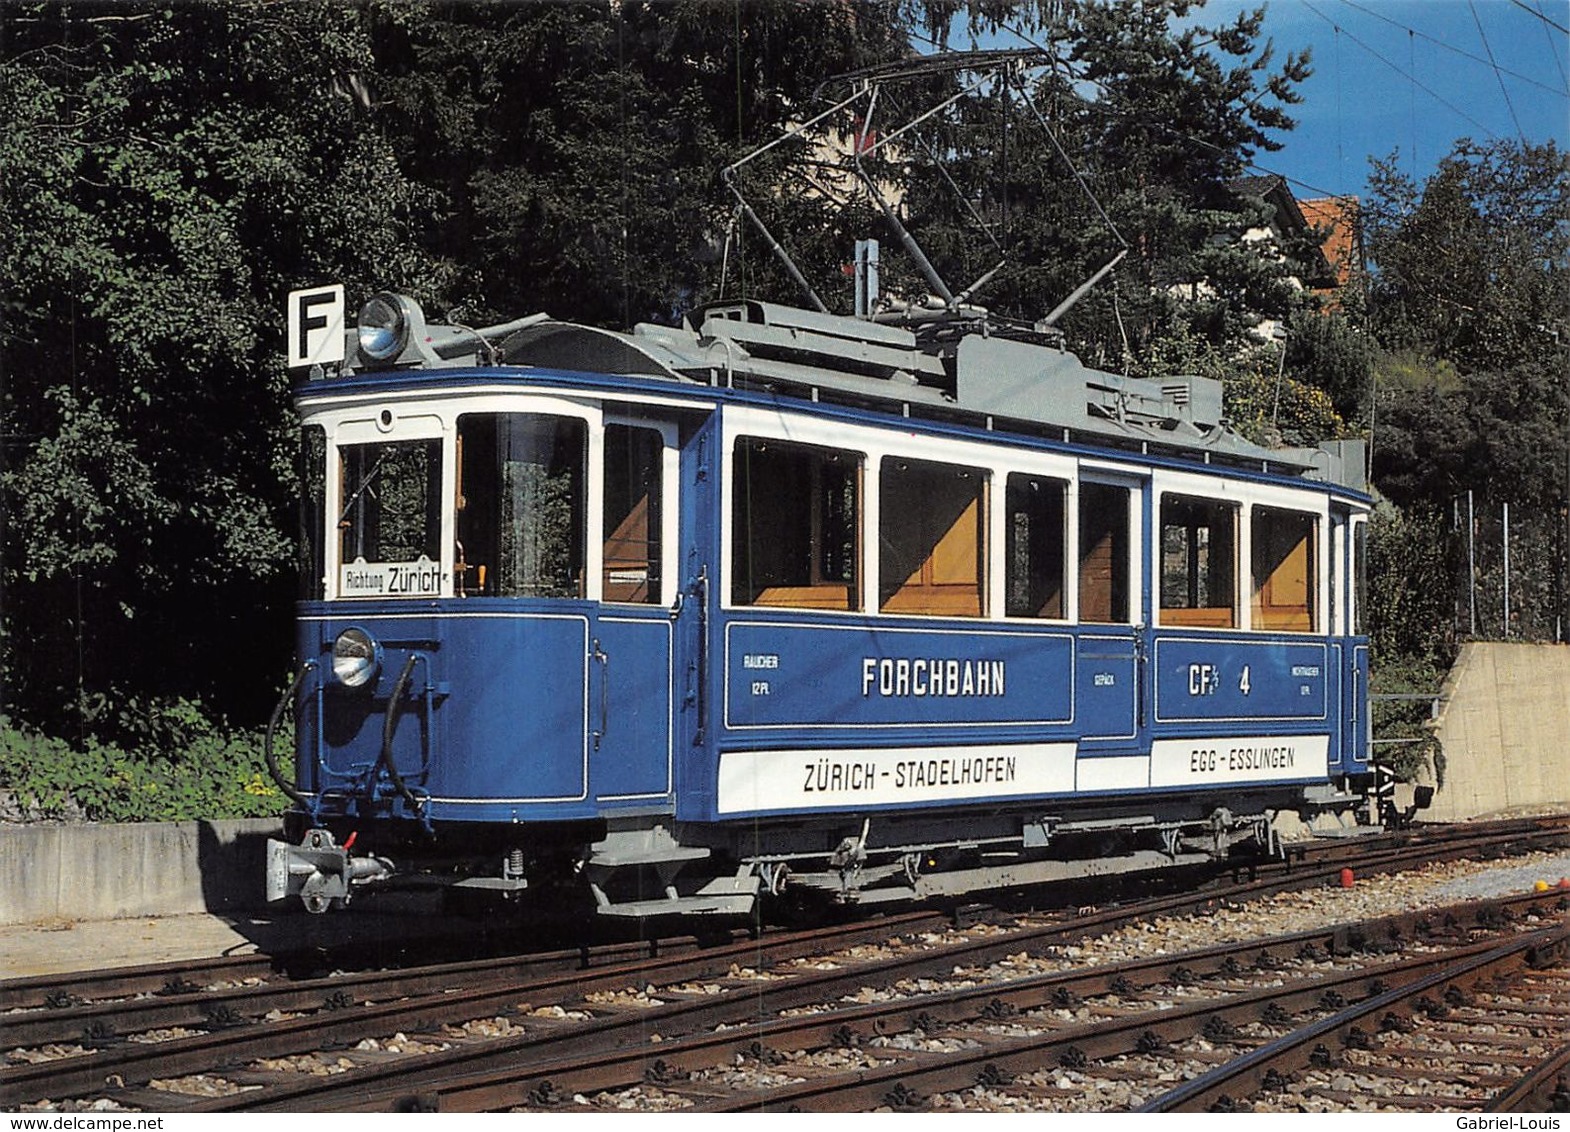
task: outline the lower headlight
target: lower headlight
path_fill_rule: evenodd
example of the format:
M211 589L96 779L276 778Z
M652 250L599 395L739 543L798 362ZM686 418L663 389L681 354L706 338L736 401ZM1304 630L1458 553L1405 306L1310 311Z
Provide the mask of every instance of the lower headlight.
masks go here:
M374 680L379 670L381 661L381 650L379 644L366 632L358 628L347 628L335 639L332 650L332 667L335 678L345 687L356 688L361 687Z

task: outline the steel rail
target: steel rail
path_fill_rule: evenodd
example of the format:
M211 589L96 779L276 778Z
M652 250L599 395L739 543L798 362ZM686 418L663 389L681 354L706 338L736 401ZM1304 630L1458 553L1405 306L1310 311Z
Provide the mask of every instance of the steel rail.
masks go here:
M11 1104L101 1092L111 1080L127 1085L211 1069L215 1064L315 1050L326 1044L358 1041L366 1036L441 1025L514 1012L519 1001L575 1001L596 990L615 990L657 979L681 981L722 975L737 963L775 962L886 938L906 924L916 931L935 923L935 913L915 913L725 945L711 949L586 970L555 972L505 985L424 994L380 1002L331 1006L308 1015L257 1025L238 1017L208 1033L153 1043L130 1043L76 1056L0 1068L0 1094Z
M823 1008L864 987L870 970L886 985L924 970L953 974L952 954L921 958L918 964L871 963L832 972L810 972L768 985L767 991L745 987L697 1001L669 1003L590 1025L560 1040L528 1035L487 1044L486 1048L447 1051L369 1067L324 1080L305 1081L197 1105L192 1111L389 1111L431 1107L469 1111L529 1103L531 1097L626 1087L669 1071L684 1072L755 1051L765 1044L774 1049L849 1041L1048 1006L1121 987L1136 988L1242 970L1236 957L1274 965L1304 952L1348 954L1360 948L1384 946L1419 933L1423 925L1462 928L1466 923L1494 924L1563 903L1556 894L1531 894L1495 901L1479 901L1447 910L1439 926L1432 912L1412 912L1351 925L1332 925L1262 940L1248 940L1187 953L1027 977L1003 984L924 994L871 1006ZM768 1015L813 1006L812 1015L782 1022L760 1017L759 993L768 994ZM995 942L993 958L1019 953L1016 939ZM719 1026L728 1027L721 1035L678 1036ZM647 1044L650 1033L662 1035L658 1045Z
M1377 984L1429 979L1444 983L1460 957L1469 959L1507 951L1563 943L1570 926L1535 933L1502 949L1494 940L1439 955L1427 955L1339 975L1153 1011L1117 1021L1063 1029L1050 1034L1003 1041L976 1051L908 1055L888 1066L859 1070L853 1081L842 1078L811 1082L696 1108L694 1112L785 1111L860 1111L884 1105L905 1108L920 1107L926 1093L965 1090L985 1081L1000 1082L1052 1063L1051 1056L1073 1050L1072 1058L1092 1060L1146 1049L1156 1050L1211 1023L1239 1024L1255 1020L1272 1003L1293 1011L1322 1005L1328 993L1361 996ZM1374 996L1375 1000L1397 995L1396 991Z
M1347 1042L1352 1032L1367 1024L1374 1030L1386 1014L1410 1015L1414 1002L1429 992L1450 986L1472 985L1481 978L1525 966L1544 965L1563 956L1570 939L1570 925L1562 925L1498 945L1480 955L1460 956L1433 973L1339 1011L1189 1081L1149 1101L1138 1112L1208 1111L1214 1107L1228 1108L1236 1098L1253 1095L1265 1088L1267 1075L1283 1074L1312 1064L1315 1047Z
M1551 1055L1514 1085L1490 1098L1483 1111L1490 1113L1570 1112L1570 1043Z
M167 992L171 986L202 985L255 978L304 980L332 971L348 972L436 965L432 956L442 955L444 962L527 958L563 969L634 960L654 954L711 947L721 942L735 942L752 934L748 928L719 925L702 937L688 931L677 935L632 939L608 937L601 942L576 942L566 948L555 938L541 941L549 946L533 951L510 947L488 923L480 930L470 921L463 932L444 926L431 931L435 916L406 915L407 934L398 935L400 922L380 910L358 925L351 936L327 946L299 945L234 955L183 959L0 980L0 1011L57 1008L57 1002L88 1004L95 1001ZM352 920L356 911L342 914Z
M644 962L656 956L684 955L721 945L718 939L707 941L686 935L665 939L471 959L370 971L353 971L318 977L282 978L262 983L215 989L213 971L229 972L219 961L212 966L171 964L146 969L165 976L161 985L144 976L114 984L117 993L134 997L0 1015L0 1047L13 1048L78 1041L85 1032L125 1035L169 1027L205 1028L214 1017L259 1017L273 1010L291 1012L321 1008L326 1002L381 1000L521 983L547 974L600 969L605 966ZM259 962L234 970L280 975L263 956ZM729 944L746 946L753 937L738 930L722 937ZM184 975L198 974L209 981L199 985ZM937 913L924 914L932 924L942 921Z
M995 1042L981 1049L936 1054L890 1053L891 1063L761 1092L742 1093L684 1110L698 1113L758 1111L861 1111L888 1104L901 1108L920 1107L925 1092L955 1091L1040 1068L1054 1051L1071 1058L1111 1056L1197 1028L1213 1016L1252 1020L1268 1002L1289 1002L1306 1009L1339 985L1349 990L1374 978L1398 978L1402 966L1430 966L1443 961L1429 957L1353 973L1336 980L1319 980L1166 1010L1152 1011L1118 1021L1058 1029L1046 1034ZM785 1019L605 1057L590 1063L567 1060L448 1083L404 1097L400 1106L475 1111L541 1103L541 1098L627 1087L647 1079L650 1055L657 1055L655 1080L677 1081L687 1073L749 1056L763 1062L783 1052L853 1045L909 1027L932 1007L905 1003L848 1009L800 1018ZM379 1110L388 1103L384 1097L348 1106L347 1111Z
M203 985L219 982L269 977L279 973L273 956L259 953L134 965L97 971L22 977L0 981L0 1011L39 1009L60 1009L56 1003L78 1003L115 997L161 993L173 985L199 981ZM0 1029L0 1037L8 1032Z
M100 1090L106 1081L132 1083L210 1068L214 1058L225 1060L308 1050L327 1042L350 1041L383 1032L412 1029L490 1014L522 998L558 994L570 999L592 986L614 987L619 983L710 977L734 960L759 962L776 948L749 942L708 952L694 967L631 964L598 972L593 978L548 979L495 990L444 994L268 1024L236 1043L232 1032L109 1050L37 1065L0 1069L0 1086L8 1095L69 1096ZM1311 886L1327 878L1329 866L1302 868L1283 878L1256 881L1215 892L1172 896L1117 909L1099 911L1071 922L1010 935L1003 947L1016 951L1089 934L1138 919L1197 910L1222 902L1289 888ZM866 930L879 937L900 931L899 924L936 923L933 913L912 913L798 938L818 941L800 945L809 950L835 946L832 940L850 941ZM919 961L950 965L957 961L984 962L990 952L986 940ZM1396 867L1409 860L1431 860L1436 846L1425 844L1379 854L1380 867Z
M362 942L348 941L328 948L310 947L45 975L0 980L0 1012L51 1007L51 1003L89 1003L95 1000L161 993L185 983L208 984L274 976L311 977L310 973L339 969L354 970L369 957L384 963L385 938L372 950ZM1370 852L1400 852L1414 845L1465 845L1469 849L1490 848L1504 839L1527 838L1550 839L1561 828L1570 841L1570 828L1548 817L1456 826L1423 827L1346 839L1325 839L1288 845L1289 858L1257 861L1240 870L1236 865L1223 870L1237 876L1246 871L1252 879L1330 863L1354 855L1367 859ZM577 954L582 966L633 958L646 949L670 950L674 946L711 946L711 942L686 935L665 939L612 942L537 954L561 954L565 968ZM455 941L449 934L415 936L399 943L411 953L442 947L473 946L472 936ZM398 966L409 966L405 956L399 956ZM1142 877L1124 878L1136 884Z

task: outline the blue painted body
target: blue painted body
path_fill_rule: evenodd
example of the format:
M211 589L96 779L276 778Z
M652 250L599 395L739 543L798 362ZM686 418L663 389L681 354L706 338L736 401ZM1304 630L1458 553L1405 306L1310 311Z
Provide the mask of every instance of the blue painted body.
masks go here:
M431 824L567 822L662 812L689 822L742 821L780 811L720 812L716 779L722 757L731 752L991 748L1067 744L1079 766L1149 756L1155 743L1248 736L1324 738L1331 775L1366 772L1367 641L1358 637L727 608L722 600L721 423L724 403L773 405L760 395L702 388L703 402L722 406L698 421L699 399L685 416L678 481L667 493L678 513L677 605L600 604L582 600L469 598L311 602L299 607L299 657L314 665L300 702L298 781L322 817L417 819ZM337 688L326 675L333 638L350 625L365 629L385 648L376 690L369 696ZM421 804L415 813L378 766L390 689L411 654L417 658L390 747L395 768ZM1108 460L1107 452L972 428L902 421L900 429ZM528 382L593 395L599 388L639 389L639 382L530 371ZM876 413L793 403L791 409L875 426L892 422ZM1096 797L1183 789L1148 785L1066 791ZM458 387L466 377L497 384L495 372L446 374L433 384ZM1125 462L1133 483L1162 461L1130 455ZM1142 594L1131 595L1144 627L1152 621L1148 576ZM419 380L386 379L388 397L404 396ZM1151 499L1145 492L1142 520L1149 547ZM644 381L666 399L683 391ZM914 807L954 807L954 801L921 800ZM1250 473L1236 478L1303 485ZM1010 805L1029 806L1030 799L1001 795ZM1311 780L1285 773L1271 784ZM834 813L831 805L791 813Z
M474 598L424 602L418 615L404 602L307 605L300 610L299 649L303 658L317 657L322 672L334 636L352 624L368 631L385 646L385 660L372 695L337 688L327 679L315 679L298 727L302 787L340 795L325 804L358 816L412 816L386 775L374 776L392 685L411 652L418 658L391 745L396 768L432 821L502 822L583 820L615 810L670 806L672 760L671 624L664 609L600 608L588 602L521 602Z

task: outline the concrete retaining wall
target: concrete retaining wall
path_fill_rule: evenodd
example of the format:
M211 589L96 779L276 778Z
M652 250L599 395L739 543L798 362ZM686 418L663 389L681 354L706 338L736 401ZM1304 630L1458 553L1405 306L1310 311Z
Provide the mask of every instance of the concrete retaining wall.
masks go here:
M1464 645L1442 691L1441 711L1433 726L1443 750L1443 770L1432 808L1421 815L1427 820L1452 821L1508 811L1556 805L1570 808L1570 646L1546 644L1471 643Z
M0 827L0 924L28 923L58 919L89 920L258 908L263 905L263 869L266 838L281 836L281 823L273 819L218 822L38 825Z

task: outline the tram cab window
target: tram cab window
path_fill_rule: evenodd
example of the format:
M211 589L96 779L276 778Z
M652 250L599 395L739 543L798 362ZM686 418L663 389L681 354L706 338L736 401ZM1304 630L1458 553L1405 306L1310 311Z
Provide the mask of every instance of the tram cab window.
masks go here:
M985 616L985 550L987 473L979 469L886 456L880 466L879 596L883 612L924 615L978 617Z
M458 456L455 589L460 595L573 598L584 596L587 424L580 419L527 413L461 415L458 425Z
M661 567L662 493L661 471L664 448L659 431L610 423L604 430L604 508L602 554L603 599L610 602L661 603Z
M340 534L341 564L345 570L358 561L373 564L439 563L440 559L441 503L441 443L439 439L341 446L341 496L337 526Z
M325 531L326 505L325 488L327 443L325 429L320 426L305 426L301 433L299 455L299 471L302 488L299 508L300 536L298 543L299 599L304 600L321 600L325 595Z
M1312 632L1316 629L1317 557L1315 545L1316 517L1311 514L1257 506L1252 510L1251 533L1253 589L1252 606L1252 628L1296 632Z
M1164 493L1161 508L1161 596L1160 625L1219 628L1236 626L1236 508L1228 503Z
M1130 564L1130 489L1122 487L1082 481L1079 490L1079 618L1080 622L1127 624L1129 620Z
M1065 535L1067 486L1065 481L1016 473L1007 476L1005 496L1005 570L1006 616L1059 619L1065 617L1064 604Z
M741 605L851 611L859 608L861 457L858 453L745 436L736 442L733 459L731 603Z

